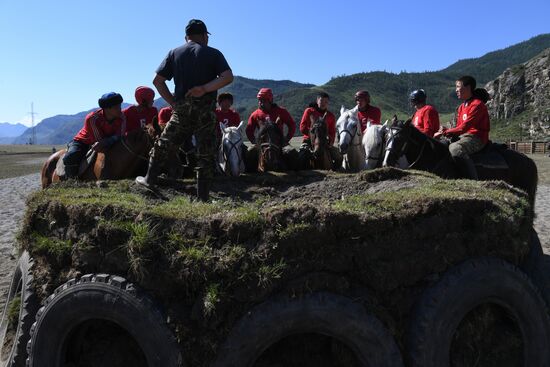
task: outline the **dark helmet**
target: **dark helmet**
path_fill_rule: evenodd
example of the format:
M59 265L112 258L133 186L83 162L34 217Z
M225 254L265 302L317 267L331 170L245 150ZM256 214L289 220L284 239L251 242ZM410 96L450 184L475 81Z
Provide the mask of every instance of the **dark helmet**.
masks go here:
M117 93L113 92L109 92L102 95L100 99L98 101L99 107L103 109L112 107L120 104L124 101L121 95Z
M419 89L414 91L410 94L409 99L412 103L425 103L427 97L425 92L423 89Z

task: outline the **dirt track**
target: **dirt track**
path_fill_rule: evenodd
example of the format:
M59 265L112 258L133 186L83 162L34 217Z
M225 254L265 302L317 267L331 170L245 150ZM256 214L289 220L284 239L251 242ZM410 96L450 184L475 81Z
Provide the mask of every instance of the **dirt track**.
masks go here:
M16 257L15 250L13 246L16 234L25 209L25 200L29 193L39 189L39 174L28 175L0 180L0 312L3 310L5 298L11 277L10 275L16 262ZM541 242L547 254L550 254L550 183L544 181L538 188L536 206L537 217L535 221L535 229L538 231Z

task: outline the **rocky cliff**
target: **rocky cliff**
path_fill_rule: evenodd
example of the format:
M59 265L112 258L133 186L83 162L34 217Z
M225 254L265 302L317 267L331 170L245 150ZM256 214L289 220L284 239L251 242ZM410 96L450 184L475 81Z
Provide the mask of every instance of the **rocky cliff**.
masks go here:
M502 120L515 120L519 122L523 133L533 139L546 138L550 137L550 47L532 59L522 64L516 65L508 69L496 79L488 83L485 87L493 98L487 104L491 118Z

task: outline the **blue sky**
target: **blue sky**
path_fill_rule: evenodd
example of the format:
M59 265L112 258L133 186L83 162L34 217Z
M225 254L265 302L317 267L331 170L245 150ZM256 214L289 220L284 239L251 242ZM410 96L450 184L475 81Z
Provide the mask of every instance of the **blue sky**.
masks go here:
M439 70L460 59L476 57L550 31L550 0L498 1L367 0L317 1L280 0L276 1L184 1L98 0L90 1L70 0L0 0L0 122L29 122L31 101L37 114L35 121L58 114L72 114L95 107L99 96L107 91L116 91L122 94L126 102L133 103L133 92L138 85L150 85L156 69L168 51L184 42L184 28L190 18L203 19L211 32L210 45L222 51L236 75L259 79L285 79L322 85L333 76L378 70L397 72Z

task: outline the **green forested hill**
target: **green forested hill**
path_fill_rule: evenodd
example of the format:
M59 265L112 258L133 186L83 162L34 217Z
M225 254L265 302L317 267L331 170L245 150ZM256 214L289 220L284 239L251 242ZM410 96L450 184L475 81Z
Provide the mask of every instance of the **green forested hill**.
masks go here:
M372 104L381 108L383 120L388 118L396 112L402 119L413 112L408 103L408 95L413 89L424 88L428 95L428 102L436 106L440 113L445 114L453 113L458 103L454 90L454 81L462 75L469 74L477 78L479 87L500 75L505 69L514 65L525 62L534 57L545 49L550 47L550 34L544 34L507 48L489 53L479 58L461 60L441 71L417 73L401 73L397 74L377 71L333 78L324 85L308 88L295 89L282 94L279 99L280 104L288 108L291 113L295 118L300 118L307 101L312 101L317 90L322 89L331 95L332 110L336 112L342 104L348 108L354 105L353 94L360 89L367 89L371 94Z

